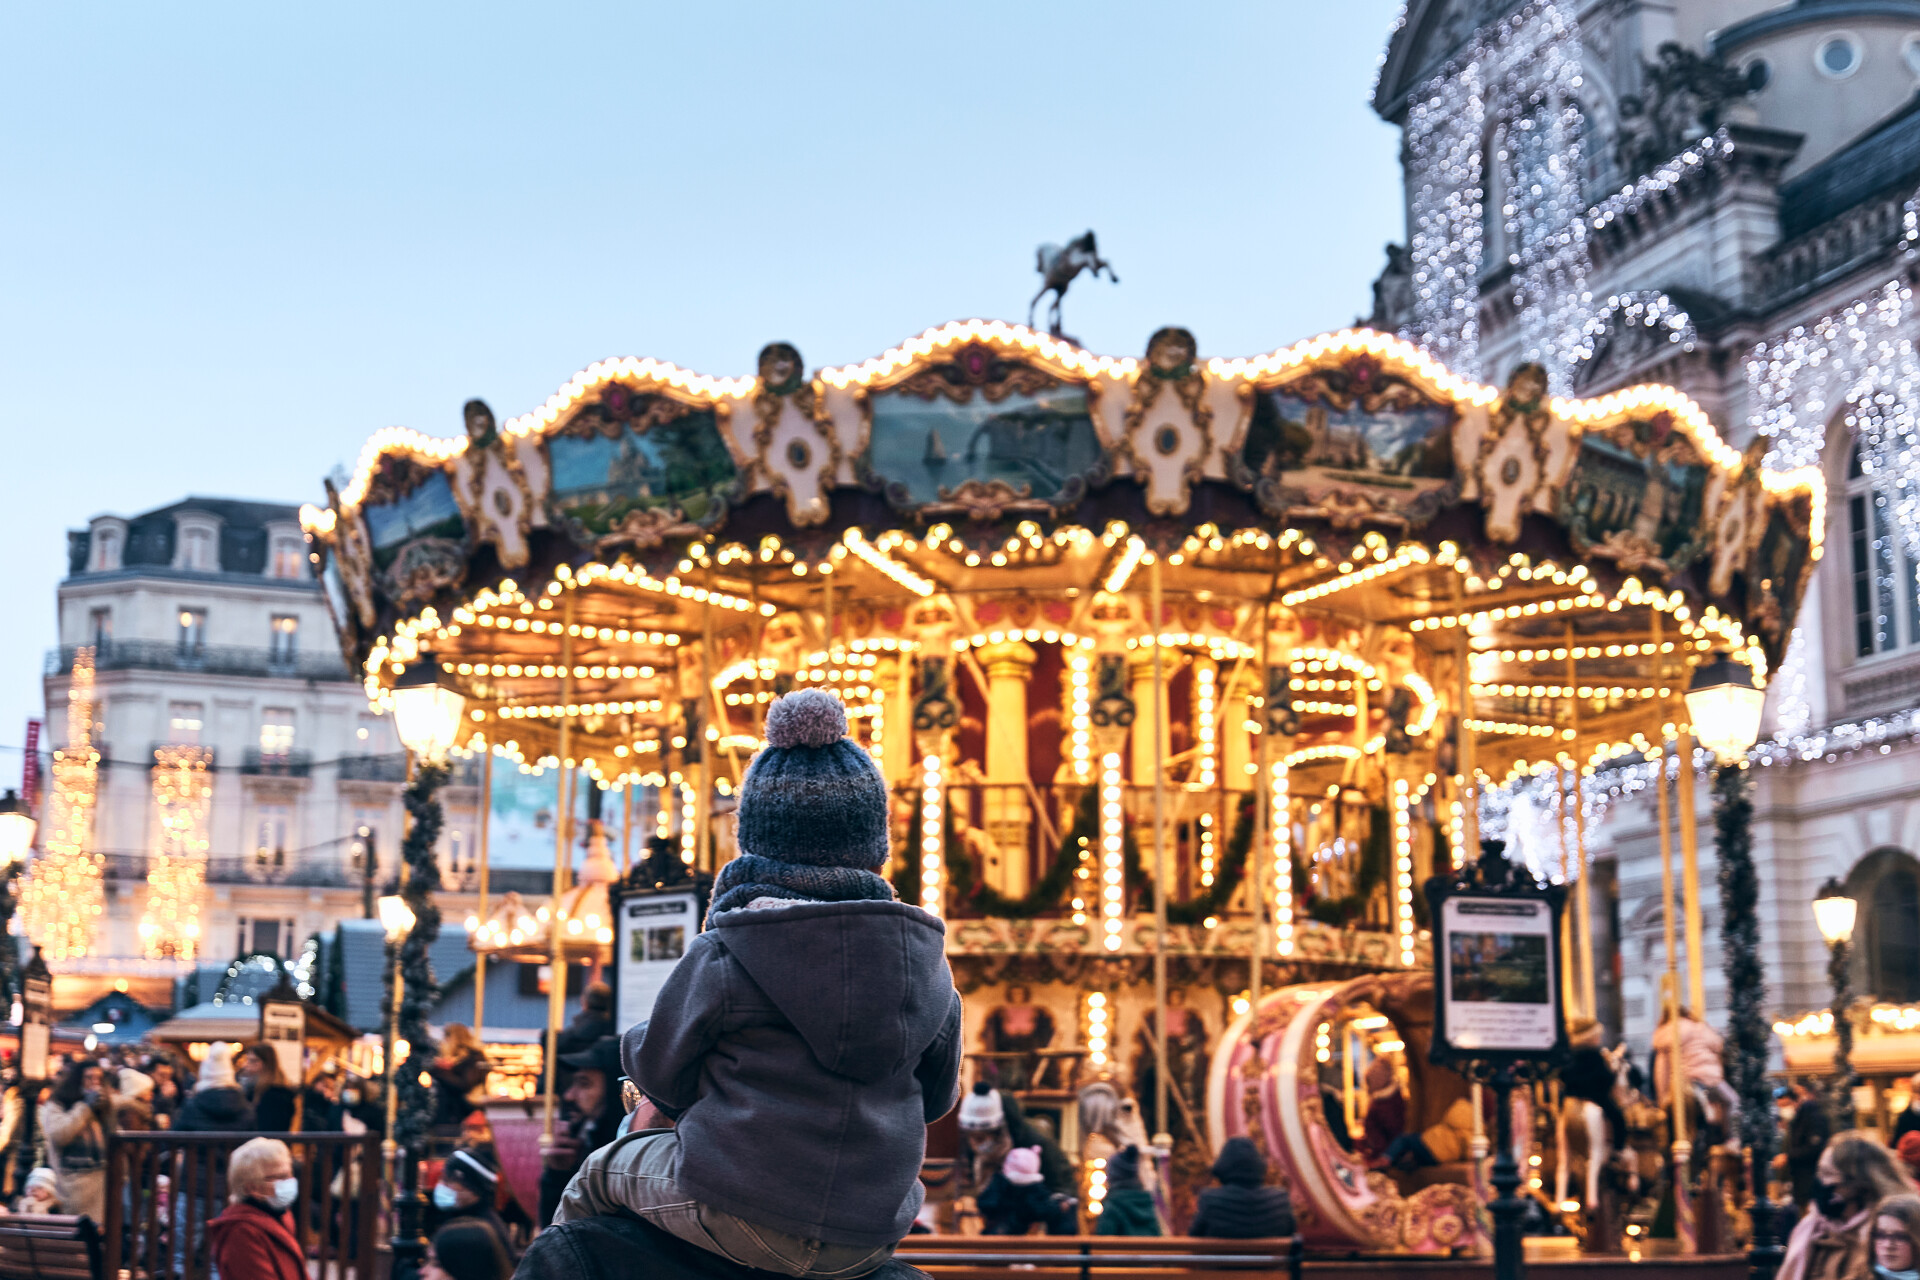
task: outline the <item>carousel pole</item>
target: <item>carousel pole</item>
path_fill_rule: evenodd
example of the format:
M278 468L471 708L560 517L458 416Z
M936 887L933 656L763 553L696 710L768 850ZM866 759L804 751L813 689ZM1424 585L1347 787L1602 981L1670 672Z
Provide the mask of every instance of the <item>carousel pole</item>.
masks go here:
M1165 753L1161 744L1166 741L1164 672L1160 640L1163 612L1160 556L1150 559L1151 655L1154 700L1153 726L1156 742L1153 793L1154 894L1155 927L1154 966L1156 1035L1155 1040L1155 1116L1158 1132L1151 1137L1154 1146L1170 1152L1172 1144L1167 1110L1169 1089L1167 1039L1167 861L1164 834Z
M565 608L566 631L562 635L561 717L558 740L558 795L552 899L549 911L550 949L550 972L542 1115L542 1144L549 1144L553 1138L557 1075L557 1039L564 1021L567 979L559 914L570 860L569 846L572 811L571 771L568 765L571 720L565 711L572 695L572 636L573 594L568 592Z
M1692 725L1681 726L1678 736L1679 769L1675 784L1679 818L1682 878L1682 904L1687 984L1687 1001L1695 1018L1705 1021L1706 1015L1703 959L1703 929L1697 835L1695 748Z
M623 780L622 788L624 805L622 831L622 874L623 878L631 871L632 819L633 805L632 801L633 783L632 777Z
M1595 966L1592 941L1591 893L1585 831L1579 737L1579 698L1575 696L1569 700L1568 729L1572 733L1571 780L1574 815L1577 877L1574 894L1576 958L1579 964L1582 1007L1587 1016L1598 1019ZM1574 625L1570 621L1567 631L1567 684L1570 689L1577 687L1577 673L1574 652L1577 635Z
M1692 1150L1688 1140L1683 1056L1680 1039L1679 986L1672 831L1667 778L1667 751L1664 726L1660 735L1656 778L1664 944L1666 952L1666 971L1663 977L1663 1003L1670 1031L1668 1071L1672 1108L1672 1131L1671 1158L1676 1237L1682 1253L1695 1253L1696 1242L1687 1174ZM1665 675L1659 610L1650 610L1656 686Z
M708 736L705 726L720 724L713 682L712 656L714 637L711 600L713 573L710 567L707 573L708 596L702 603L702 638L700 662L702 741L698 744L702 766L696 805L696 866L712 872L714 853L710 845L713 802L718 764L717 739Z
M1463 626L1457 632L1456 651L1458 713L1457 718L1457 764L1460 781L1456 796L1462 807L1462 844L1453 851L1455 868L1464 867L1476 856L1469 852L1479 849L1478 789L1475 773L1474 731L1470 723L1472 705L1469 638ZM1456 611L1462 607L1463 592L1456 575L1453 589Z
M481 777L478 852L478 896L477 919L483 928L488 918L490 851L490 813L492 793L493 745L489 742L483 749ZM475 956L473 1029L478 1040L485 1045L484 1024L486 965L486 951L475 949Z
M1256 752L1257 769L1253 798L1258 821L1256 825L1257 838L1248 850L1250 891L1253 896L1256 928L1250 961L1249 986L1249 1015L1257 1013L1262 995L1264 962L1268 947L1266 878L1257 869L1272 848L1272 829L1275 821L1270 784L1270 752L1264 704L1265 688L1270 661L1272 618L1271 620L1271 591L1261 606L1261 637L1259 674L1255 686L1261 689L1262 709Z
M1587 1012L1581 1004L1582 988L1577 975L1576 942L1572 930L1564 928L1560 930L1560 971L1563 1005L1577 1016ZM1572 854L1567 833L1567 813L1566 770L1557 757L1555 763L1555 815L1560 857L1560 877L1562 885L1571 885L1573 875Z

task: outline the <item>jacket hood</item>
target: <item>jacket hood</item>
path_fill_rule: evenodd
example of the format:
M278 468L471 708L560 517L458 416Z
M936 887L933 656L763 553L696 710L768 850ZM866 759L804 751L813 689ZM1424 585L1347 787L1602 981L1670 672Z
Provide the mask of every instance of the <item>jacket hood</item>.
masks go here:
M1266 1161L1250 1138L1237 1135L1224 1143L1212 1168L1213 1177L1225 1185L1259 1186L1265 1183L1267 1171Z
M223 1121L237 1118L247 1112L249 1104L244 1093L237 1087L215 1087L198 1089L192 1094L191 1103L195 1110L213 1119Z
M863 1082L879 1081L912 1067L941 1032L956 997L944 950L944 924L922 908L898 902L854 901L723 912L712 919L708 935L734 957L801 1036L817 1060L830 1071Z

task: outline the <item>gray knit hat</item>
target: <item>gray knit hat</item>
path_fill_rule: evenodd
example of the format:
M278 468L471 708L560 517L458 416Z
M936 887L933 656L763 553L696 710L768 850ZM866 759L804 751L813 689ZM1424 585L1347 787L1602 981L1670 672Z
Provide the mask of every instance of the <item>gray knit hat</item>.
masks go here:
M847 737L846 711L838 698L823 690L803 689L785 695L770 706L764 726L768 745L753 759L742 782L737 807L737 840L744 853L793 864L878 869L889 860L888 792L872 756Z

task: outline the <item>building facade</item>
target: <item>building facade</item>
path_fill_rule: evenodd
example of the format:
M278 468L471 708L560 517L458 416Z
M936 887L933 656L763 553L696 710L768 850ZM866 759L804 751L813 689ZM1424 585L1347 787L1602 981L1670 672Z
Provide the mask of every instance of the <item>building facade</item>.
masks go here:
M68 691L77 654L90 647L94 666L94 742L102 755L91 847L104 857L105 904L87 957L57 963L56 1003L63 1008L82 1006L119 980L148 1004L170 1004L175 979L199 966L213 978L244 953L296 956L308 938L362 914L369 882L377 893L393 874L403 825L405 759L388 718L372 713L358 681L346 667L293 505L195 497L131 517L99 516L69 535L69 573L58 589L59 647L49 654L44 682L50 745L68 742ZM159 828L153 781L156 750L169 745L195 746L210 753L211 800L205 816L206 880L193 963L152 952L182 949L176 937L151 946L138 932ZM471 912L478 795L476 761L464 761L443 795L448 820L440 852L450 930Z
M1372 103L1403 131L1408 245L1390 247L1370 323L1403 331L1485 381L1503 382L1521 360L1543 360L1558 390L1589 394L1649 381L1685 389L1742 445L1768 434L1768 466L1821 465L1830 486L1824 549L1785 666L1771 681L1767 735L1753 772L1769 1007L1778 1016L1827 1002L1827 954L1809 905L1829 877L1860 899L1855 988L1891 1002L1920 999L1920 722L1920 608L1915 589L1916 524L1901 508L1900 442L1913 439L1911 200L1920 184L1920 0L1412 0L1390 38ZM1659 1014L1665 952L1657 812L1646 790L1614 797L1590 783L1589 807L1608 811L1590 830L1599 939L1615 939L1617 958L1600 1005L1614 1032L1644 1053ZM1704 780L1693 792L1699 808L1706 1010L1725 1025L1709 803Z

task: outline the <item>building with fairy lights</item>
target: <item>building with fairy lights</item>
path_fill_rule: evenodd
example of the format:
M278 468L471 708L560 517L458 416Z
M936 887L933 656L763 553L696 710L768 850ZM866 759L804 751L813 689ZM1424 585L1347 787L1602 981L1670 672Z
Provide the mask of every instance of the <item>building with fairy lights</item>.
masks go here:
M91 746L97 754L91 829L80 843L74 893L49 897L41 920L24 911L25 933L48 948L59 1008L82 1006L117 981L149 1006L172 1003L175 979L205 967L204 1000L231 960L255 952L297 957L308 938L362 913L366 847L371 837L377 887L393 874L402 824L403 755L388 718L373 713L340 655L294 505L194 497L127 518L103 514L69 535L69 573L58 589L59 646L49 653L45 673L48 746L59 750L76 741L70 706L91 705ZM472 888L476 787L458 776L449 794L441 863L453 912L470 910L460 890Z
M1588 395L1649 381L1681 387L1732 428L1732 442L1777 471L1818 461L1829 481L1827 546L1769 700L1769 740L1754 755L1768 1007L1789 1017L1828 1001L1826 949L1808 905L1830 876L1861 901L1854 988L1894 1002L1920 998L1920 613L1913 566L1920 557L1920 465L1914 446L1914 203L1920 171L1920 2L1845 0L1412 0L1390 34L1372 101L1378 114L1403 128L1407 236L1376 283L1372 325L1400 330L1462 372L1501 382L1520 361L1541 360L1556 392ZM1585 785L1587 810L1614 809L1596 841L1596 938L1619 953L1599 1011L1641 1053L1658 1018L1668 946L1662 924L1660 807L1652 797L1653 764L1598 771ZM1726 1010L1707 788L1695 785L1703 905L1697 982L1683 975L1682 1000L1701 999L1718 1025ZM1504 817L1516 842L1552 846L1552 804L1523 786ZM1674 498L1633 460L1630 501ZM1680 818L1672 817L1669 845L1680 880ZM1550 722L1558 708L1546 698L1533 711Z

